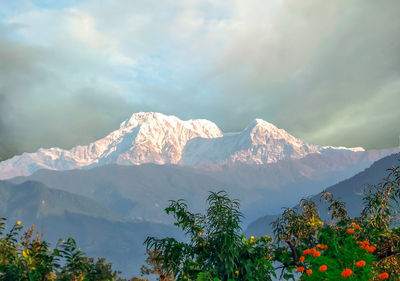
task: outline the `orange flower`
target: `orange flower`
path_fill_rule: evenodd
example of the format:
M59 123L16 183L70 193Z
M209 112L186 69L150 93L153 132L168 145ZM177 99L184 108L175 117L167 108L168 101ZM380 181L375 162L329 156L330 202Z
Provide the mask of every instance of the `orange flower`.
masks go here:
M303 252L304 257L305 255L309 255L314 253L316 251L315 248L310 248L312 249L305 249Z
M328 245L324 245L318 244L316 247L321 250L326 250L328 247Z
M355 224L354 227L356 230L360 230L361 228L359 225Z
M299 259L301 263L302 262L305 260L305 256L301 256Z
M354 229L350 228L351 229L347 229L347 233L349 234L353 234L354 233Z
M323 265L319 267L319 271L322 272L326 271L327 270L327 266L325 265Z
M378 277L380 280L388 279L389 278L389 274L385 272L386 273L379 274Z
M301 272L305 271L305 268L302 266L301 266L297 268L297 272Z
M366 265L366 262L363 260L357 262L354 264L358 267L362 267Z
M307 275L311 275L312 274L312 270L310 269L309 268L306 272Z
M322 254L318 251L317 251L312 255L315 257L320 257L321 255Z
M362 248L371 253L373 253L376 249L376 247L375 246L371 246L369 242L370 241L357 241L357 242L360 246Z
M343 277L347 277L351 275L353 273L351 269L344 269L346 270L342 271L341 276Z

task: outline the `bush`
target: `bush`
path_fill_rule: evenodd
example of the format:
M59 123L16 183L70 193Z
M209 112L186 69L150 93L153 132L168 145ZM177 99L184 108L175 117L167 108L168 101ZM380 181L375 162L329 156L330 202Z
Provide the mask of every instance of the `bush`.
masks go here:
M311 200L301 200L300 210L288 209L273 224L275 236L274 251L274 260L280 262L282 271L281 276L288 280L295 280L296 273L301 275L301 280L357 280L361 281L370 280L400 280L400 233L398 228L391 228L393 217L396 212L400 195L400 175L399 168L392 167L386 179L377 186L368 186L365 191L364 208L360 217L354 218L349 218L343 203L334 199L331 193L323 192L321 199L328 203L331 216L329 224L322 222L318 214L316 205Z

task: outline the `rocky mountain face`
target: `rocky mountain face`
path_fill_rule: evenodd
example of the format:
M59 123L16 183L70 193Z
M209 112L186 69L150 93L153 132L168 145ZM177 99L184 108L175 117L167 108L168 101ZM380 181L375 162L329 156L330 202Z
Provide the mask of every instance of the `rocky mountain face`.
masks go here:
M120 128L101 139L85 146L80 145L68 150L59 148L41 149L34 153L25 153L7 160L0 163L0 179L7 179L17 176L27 176L40 169L63 170L89 168L106 164L137 165L146 163L165 164L174 164L194 166L202 165L249 164L262 164L273 163L285 159L298 159L313 153L326 153L365 151L361 148L325 147L303 141L294 137L285 131L261 119L256 119L243 131L239 133L223 133L214 122L202 119L183 121L174 116L167 116L160 113L148 112L134 113L129 119L121 123Z

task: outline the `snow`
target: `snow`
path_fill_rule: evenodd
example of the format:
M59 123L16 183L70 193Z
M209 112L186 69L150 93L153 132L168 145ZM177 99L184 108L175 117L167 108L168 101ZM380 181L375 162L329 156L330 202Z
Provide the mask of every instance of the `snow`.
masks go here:
M140 112L134 114L120 124L120 128L101 139L87 145L80 145L68 150L58 148L40 149L35 153L25 153L7 160L0 163L0 179L7 179L17 176L27 176L40 169L65 170L97 166L114 163L124 165L139 165L145 163L190 165L239 163L248 164L258 164L271 163L290 158L301 158L311 153L322 153L364 151L364 148L353 148L322 146L311 144L296 138L285 131L261 119L255 119L240 133L223 133L214 122L202 119L181 120L175 116L169 116L155 112Z

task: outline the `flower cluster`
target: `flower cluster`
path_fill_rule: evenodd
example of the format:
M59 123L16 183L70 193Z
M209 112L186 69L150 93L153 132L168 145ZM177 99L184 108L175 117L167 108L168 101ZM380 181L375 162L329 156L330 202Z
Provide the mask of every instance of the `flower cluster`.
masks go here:
M389 278L389 274L385 272L383 273L378 275L378 277L380 280L384 280Z
M341 276L345 278L353 274L353 271L350 269L346 269L342 271Z
M369 241L357 241L357 242L360 246L361 248L366 250L367 252L372 253L376 250L376 247L371 245Z
M305 260L305 256L310 255L311 255L316 258L321 256L321 252L317 250L314 248L311 248L303 250L303 257L302 255L299 259L300 262L304 262ZM297 272L304 272L304 270L307 275L311 275L313 271L311 270L313 269L307 269L303 266L299 266L297 269ZM326 245L325 245L318 244L316 247L321 250L325 250L329 247ZM326 266L328 265L322 265L319 267L319 271L322 272L326 271L328 267Z
M328 245L322 244L317 244L315 248L310 248L303 250L302 255L298 260L302 263L306 261L306 256L311 255L316 258L321 256L321 252L316 249L323 251L328 249ZM366 250L369 254L376 250L376 247L370 245L369 241L357 241L356 243L360 245L361 248ZM341 278L347 278L352 276L359 271L355 272L351 269L351 265L350 268L346 268L341 271ZM307 268L304 264L301 266L297 267L297 272L301 272L308 276L312 274L313 270L311 268ZM364 259L354 262L354 265L358 268L366 267L367 263ZM328 265L319 263L318 267L320 273L324 272L328 270ZM385 272L378 275L379 280L384 280L389 278L389 273ZM355 225L356 230L358 225ZM311 260L312 264L314 262ZM317 276L314 277L318 278Z
M251 244L254 244L255 241L254 238L255 240L254 236L251 236L249 240L250 245Z
M367 263L363 260L357 262L354 264L358 267L364 267L366 264Z
M303 254L304 256L309 255L314 255L312 256L317 257L321 256L321 252L316 250L315 248L311 248L309 249L305 249L303 252Z

